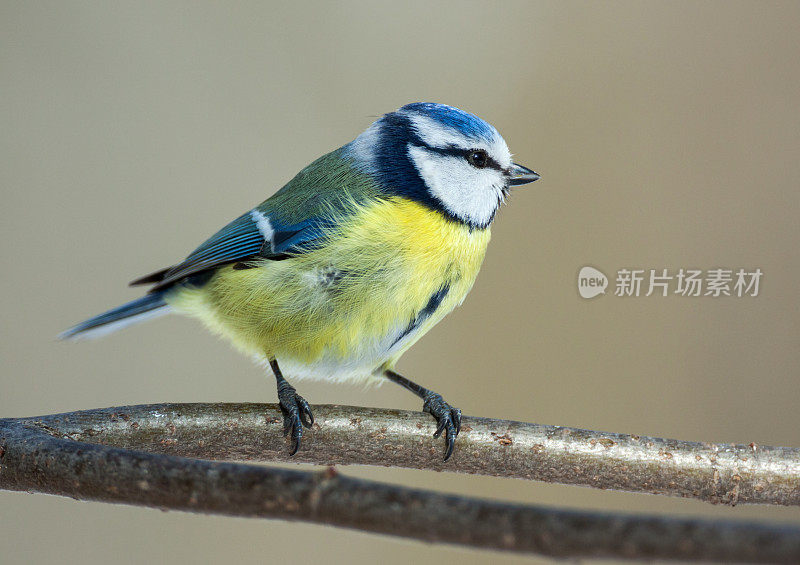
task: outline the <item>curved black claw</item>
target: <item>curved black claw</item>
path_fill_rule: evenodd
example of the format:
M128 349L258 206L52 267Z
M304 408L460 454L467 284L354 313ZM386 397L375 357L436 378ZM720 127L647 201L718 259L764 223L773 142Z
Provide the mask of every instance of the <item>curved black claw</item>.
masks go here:
M437 421L438 425L437 429L433 435L436 439L445 431L446 451L445 449L444 461L447 461L452 455L454 448L455 440L461 428L461 410L451 406L437 393L430 392L424 396L423 411L430 413Z
M308 403L303 397L296 393L294 388L286 382L286 386L281 386L278 391L279 403L284 418L283 427L283 432L285 437L291 434L292 442L292 446L290 450L290 456L295 454L298 450L301 442L303 425L310 429L314 422L313 414Z

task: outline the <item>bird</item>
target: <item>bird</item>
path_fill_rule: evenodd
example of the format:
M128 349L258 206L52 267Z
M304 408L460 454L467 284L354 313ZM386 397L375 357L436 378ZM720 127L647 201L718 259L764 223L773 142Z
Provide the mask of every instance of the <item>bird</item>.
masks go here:
M273 371L285 435L291 456L299 450L304 429L315 424L311 406L286 379L312 378L336 382L377 383L391 380L418 396L437 424L434 439L445 433L444 462L451 457L461 425L461 412L441 396L394 371L400 356L465 299L475 281L489 243L491 224L512 188L539 180L538 173L513 161L506 142L494 126L474 115L446 104L413 102L382 116L350 142L310 163L272 196L224 226L179 263L130 282L131 286L149 285L146 295L75 325L58 336L68 340L101 336L133 324L172 312L198 318L208 329L229 339L235 347Z

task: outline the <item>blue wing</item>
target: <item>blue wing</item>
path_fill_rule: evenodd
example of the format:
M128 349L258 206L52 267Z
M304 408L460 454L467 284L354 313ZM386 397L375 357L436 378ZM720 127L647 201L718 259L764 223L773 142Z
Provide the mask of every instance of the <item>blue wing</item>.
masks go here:
M234 220L204 242L179 264L133 281L130 285L155 284L153 290L165 287L182 279L228 264L263 258L277 260L308 251L316 247L322 237L324 228L331 225L331 221L324 218L311 218L295 224L285 225L272 221L267 214L257 207Z
M382 190L371 177L352 167L349 159L343 157L346 146L321 157L298 173L293 179L266 201L228 224L197 248L181 263L137 280L130 284L154 284L153 290L166 287L174 283L231 263L249 265L248 261L264 258L277 260L306 252L324 245L325 235L337 222L355 212L352 203L382 197Z

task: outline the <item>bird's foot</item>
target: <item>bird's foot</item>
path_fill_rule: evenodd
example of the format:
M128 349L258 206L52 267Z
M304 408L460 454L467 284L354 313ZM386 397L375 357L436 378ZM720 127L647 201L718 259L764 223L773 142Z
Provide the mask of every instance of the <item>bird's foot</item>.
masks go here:
M445 431L446 451L445 449L444 461L448 460L452 454L454 449L455 440L461 428L461 410L451 406L437 393L429 391L424 395L423 411L430 413L437 421L438 427L433 435L436 439Z
M290 450L290 456L295 454L299 448L302 436L302 428L304 426L310 429L314 422L314 418L308 402L296 392L295 388L283 381L278 388L279 405L283 415L283 432L285 437L291 436L292 442L292 446Z

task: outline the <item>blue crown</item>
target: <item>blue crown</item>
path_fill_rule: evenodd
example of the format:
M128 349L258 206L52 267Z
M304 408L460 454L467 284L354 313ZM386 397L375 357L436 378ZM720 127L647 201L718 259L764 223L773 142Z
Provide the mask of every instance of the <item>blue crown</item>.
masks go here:
M438 103L418 102L408 104L399 109L397 113L415 113L423 115L445 126L458 131L468 137L490 141L499 134L493 126L476 116L451 106Z

